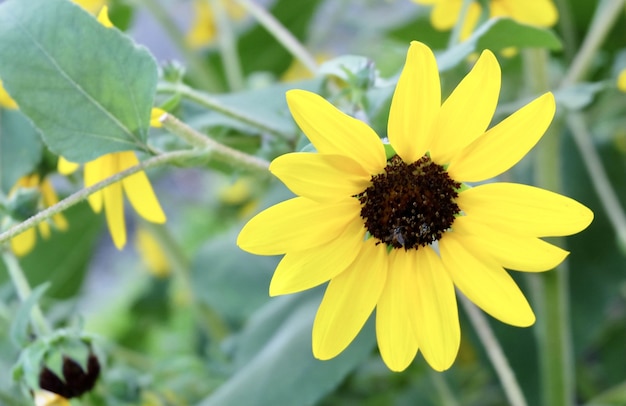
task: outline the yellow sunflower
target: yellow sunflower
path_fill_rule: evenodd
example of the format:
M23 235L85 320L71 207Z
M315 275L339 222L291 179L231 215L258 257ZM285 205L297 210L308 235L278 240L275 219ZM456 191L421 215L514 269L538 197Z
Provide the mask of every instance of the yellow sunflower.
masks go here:
M489 18L504 17L508 17L521 23L543 27L550 27L557 23L558 17L558 12L552 0L534 0L530 1L508 0L489 0ZM462 6L463 0L413 0L415 3L434 6L431 16L431 23L436 29L444 31L449 30L454 27L459 17ZM482 13L482 8L479 1L473 1L470 5L466 15L465 21L461 30L461 39L466 39L473 31Z
M438 371L451 367L461 340L454 287L497 320L516 326L530 326L536 319L525 297L505 269L534 272L551 270L565 259L567 252L537 237L569 235L581 231L591 223L594 213L574 200L536 187L511 183L487 183L471 188L464 182L480 182L496 176L512 167L536 144L550 124L556 109L552 93L540 96L488 131L500 92L500 67L492 52L484 50L474 67L442 105L437 64L431 49L417 41L412 43L392 100L388 124L388 144L364 123L345 114L316 94L300 90L289 90L286 101L295 120L318 153L290 153L274 159L269 170L299 196L278 204L256 215L243 228L236 243L244 250L261 255L286 254L277 267L270 285L270 296L299 292L330 281L316 316L312 335L314 356L323 360L335 357L347 347L376 308L376 333L381 356L391 370L402 371L412 362L419 348L427 362Z

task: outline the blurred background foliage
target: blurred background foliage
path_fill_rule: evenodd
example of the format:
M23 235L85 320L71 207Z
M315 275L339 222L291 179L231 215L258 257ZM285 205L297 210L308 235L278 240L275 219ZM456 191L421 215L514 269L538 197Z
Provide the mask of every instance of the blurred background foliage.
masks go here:
M102 373L96 388L79 402L90 405L506 405L506 400L479 340L461 311L463 337L457 362L448 372L436 373L420 357L401 375L389 372L376 353L373 326L370 322L347 351L332 361L316 361L311 354L311 326L323 289L277 298L268 298L268 285L279 258L251 256L236 247L235 238L244 223L255 213L291 195L275 180L244 173L223 162L208 160L148 172L169 220L164 226L145 223L129 215L132 243L119 253L110 242L102 216L94 215L85 202L65 212L70 228L38 241L33 252L19 260L33 287L50 281L41 303L54 326L81 329L92 336L101 355ZM151 51L163 69L157 100L182 120L229 146L270 159L283 153L306 148L306 141L298 132L286 109L284 93L287 88L304 88L320 93L348 112L363 111L379 134L384 137L391 93L410 41L419 40L434 48L446 70L442 74L443 95L447 95L469 69L472 52L487 47L496 51L516 44L520 49L516 55L498 58L504 75L497 121L536 93L528 83L528 47L549 49L550 89L554 91L577 52L601 1L557 0L560 21L552 30L526 29L508 21L496 24L474 42L474 48L446 50L449 33L435 31L430 24L429 9L405 0L273 0L258 1L320 61L343 58L325 65L315 79L295 61L290 52L248 14L233 16L230 27L236 44L243 82L229 80L218 39L192 46L189 35L194 23L194 0L113 0L109 2L112 23ZM626 405L626 245L618 238L569 130L553 124L560 138L559 160L563 192L593 209L596 218L589 229L564 241L570 253L568 294L577 404L594 405ZM621 14L595 57L584 83L557 91L559 122L568 108L580 112L622 207L626 202L626 95L615 88L618 73L626 67L626 11ZM1 109L0 114L0 151L3 143L24 143L25 160L2 156L0 186L5 194L19 177L54 160L18 111ZM542 404L542 386L536 328L519 329L490 320L531 406ZM33 404L10 375L21 349L9 336L19 304L4 267L0 262L0 404L13 405ZM181 78L182 65L187 68L182 80L190 87L211 93L219 102L267 124L281 138L214 112L171 87ZM533 183L532 154L505 176L514 180ZM51 175L57 191L64 196L79 188L80 178ZM514 275L536 310L540 305L532 293L540 275ZM163 131L153 130L149 142L164 150L179 142Z

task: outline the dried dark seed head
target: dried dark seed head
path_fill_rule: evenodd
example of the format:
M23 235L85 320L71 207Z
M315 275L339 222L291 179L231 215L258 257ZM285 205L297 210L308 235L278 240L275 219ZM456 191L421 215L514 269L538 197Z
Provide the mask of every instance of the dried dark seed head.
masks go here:
M65 356L63 358L63 380L55 374L55 373L45 366L42 369L39 376L39 384L40 388L60 395L68 399L78 397L91 390L94 386L100 372L100 365L96 356L90 352L87 362L87 371L84 371L82 367L77 362L70 358Z
M356 196L362 204L361 215L370 234L381 242L395 248L416 249L420 246L426 246L440 239L443 233L449 229L460 210L455 201L460 184L451 179L443 167L433 162L427 155L408 165L396 154L388 162L384 173L372 176L370 186L364 191Z

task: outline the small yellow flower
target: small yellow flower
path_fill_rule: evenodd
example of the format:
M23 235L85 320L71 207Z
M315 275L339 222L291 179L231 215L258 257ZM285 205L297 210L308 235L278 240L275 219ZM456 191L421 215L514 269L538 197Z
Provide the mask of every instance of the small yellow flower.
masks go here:
M70 406L70 402L65 398L55 393L44 390L40 390L34 393L34 398L35 406Z
M489 130L500 90L500 66L491 51L484 51L475 65L443 104L436 61L429 47L413 41L391 102L386 145L368 125L343 113L316 94L301 90L287 91L287 103L295 120L318 153L289 153L273 160L269 170L299 197L282 202L256 215L243 227L237 242L242 249L258 255L284 255L270 283L270 296L300 292L330 281L313 325L313 356L323 360L335 357L347 347L376 308L376 333L381 356L391 370L402 371L412 362L419 348L427 362L437 371L448 369L455 360L461 338L454 287L486 312L501 321L516 326L530 326L536 319L523 293L505 269L539 272L555 268L569 253L538 238L573 234L584 229L592 222L593 212L572 199L535 187L511 183L485 183L471 188L466 182L483 182L511 168L536 144L550 124L555 113L555 101L551 92L540 96Z
M190 47L195 48L201 48L211 44L214 40L217 33L217 28L215 20L215 16L209 4L209 0L193 0L193 19L191 27L187 34L186 39ZM235 20L241 20L245 14L245 10L235 2L231 0L222 0L223 6L229 16Z
M99 213L104 206L108 226L113 242L118 249L122 249L126 243L126 230L123 207L123 193L124 191L135 211L146 220L155 223L164 223L166 218L147 176L143 170L88 196L88 201L94 212ZM89 187L99 182L131 167L140 164L133 150L107 154L85 164L84 173L85 187ZM63 158L59 158L58 171L63 174L69 174L79 166L69 162Z
M2 85L2 81L0 79L0 107L2 107L8 109L16 109L18 108L17 104L10 96L6 91Z
M59 199L49 180L45 178L42 181L37 173L20 178L12 190L12 194L18 188L38 188L40 195L40 199L38 206L41 210L58 203ZM16 256L25 256L32 251L36 242L36 233L35 228L31 228L11 239L11 247ZM66 231L69 225L66 218L61 212L52 216L52 221L57 230ZM44 239L48 239L51 234L50 223L45 221L38 224L38 228L41 235Z
M626 92L626 69L625 69L620 72L620 73L617 80L617 87L620 91L625 92Z
M489 0L489 18L504 17L508 17L521 23L543 27L550 27L557 23L558 17L558 12L552 0L534 0L530 1L510 0ZM431 23L436 29L444 31L449 30L456 25L462 6L463 0L413 0L415 3L434 6L431 16ZM465 39L471 35L482 13L482 8L479 1L473 1L468 10L465 21L461 30L461 39Z

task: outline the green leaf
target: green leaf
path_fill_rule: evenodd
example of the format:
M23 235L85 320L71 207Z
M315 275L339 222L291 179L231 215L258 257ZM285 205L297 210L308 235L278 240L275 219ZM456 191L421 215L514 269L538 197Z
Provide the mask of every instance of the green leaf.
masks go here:
M243 251L235 245L236 234L232 233L226 236L221 236L205 245L194 259L192 267L192 272L194 295L217 311L224 317L239 324L257 309L268 301L268 289L271 276L278 262L277 257L257 257Z
M556 35L550 30L533 26L522 24L507 18L498 18L489 20L478 28L467 40L438 55L438 66L440 71L445 71L451 69L466 58L472 53L481 51L485 49L490 49L493 53L509 47L522 48L546 48L550 50L560 50L562 46L560 41Z
M257 406L290 405L312 405L338 386L350 372L368 356L374 346L375 338L373 322L368 323L352 344L340 356L328 361L321 361L314 358L311 351L311 330L314 316L319 303L319 295L311 295L308 299L291 308L290 313L285 320L281 311L274 313L284 320L251 360L247 363L200 405L205 406L253 405ZM254 331L248 331L243 334L254 334ZM286 299L287 304L293 304L290 300ZM255 322L254 326L261 325Z
M43 134L44 140L52 151L76 162L86 162L106 153L142 148L146 140L157 77L156 63L148 51L136 45L117 29L104 27L80 7L65 0L10 0L0 6L0 75L7 90L19 105L21 110Z
M10 110L0 109L0 191L7 194L17 181L21 177L33 171L40 161L42 152L42 145L41 140L38 134L22 113L16 110Z
M29 297L20 306L16 314L13 322L11 326L11 338L16 345L21 347L27 345L29 342L29 331L30 317L33 307L38 304L39 301L45 292L50 286L50 283L45 283L40 285L34 289Z
M31 284L36 285L49 281L51 285L46 294L49 297L62 299L74 296L81 287L90 260L93 254L93 248L100 234L103 216L94 214L87 203L81 203L63 212L69 222L69 230L61 232L52 227L52 234L49 239L45 239L38 233L37 240L34 250L24 257L20 258L20 264L26 273ZM8 279L4 264L0 261L0 283Z

